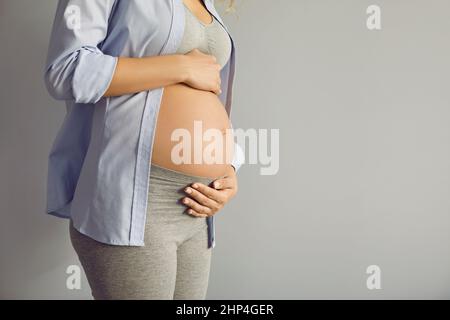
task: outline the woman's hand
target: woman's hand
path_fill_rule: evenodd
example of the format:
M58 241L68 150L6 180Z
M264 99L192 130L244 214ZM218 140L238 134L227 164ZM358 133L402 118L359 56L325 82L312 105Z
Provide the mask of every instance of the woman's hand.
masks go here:
M222 209L226 203L232 199L237 192L237 177L234 168L230 165L227 173L221 178L213 181L214 188L210 187L198 182L196 182L185 188L184 190L189 196L182 199L182 203L188 206L187 213L197 217L205 218L209 216L212 216Z
M184 55L187 58L183 64L182 68L184 71L185 76L183 82L193 88L206 91L211 91L218 95L221 93L221 81L220 74L221 66L217 63L216 59L213 55L203 54L199 49L195 49Z

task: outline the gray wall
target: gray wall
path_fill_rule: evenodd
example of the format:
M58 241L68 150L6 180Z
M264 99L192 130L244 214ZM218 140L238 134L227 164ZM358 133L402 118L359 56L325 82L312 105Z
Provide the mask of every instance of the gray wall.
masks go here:
M238 66L233 111L234 128L280 129L280 171L275 176L261 176L258 165L246 165L240 170L240 193L217 217L217 245L214 251L208 298L272 298L276 299L347 298L373 299L388 298L450 298L450 125L450 93L448 89L450 72L450 3L445 0L420 1L312 0L238 0L238 15L223 16L235 38L238 51ZM0 298L91 298L85 278L81 290L66 290L66 266L79 263L69 242L67 221L45 215L45 189L48 151L65 113L64 105L51 99L45 90L41 76L56 0L0 0L0 145L0 210L2 217L0 228ZM382 7L382 31L369 31L366 27L366 9L372 3ZM366 286L366 267L377 264L381 269L381 290L368 290Z

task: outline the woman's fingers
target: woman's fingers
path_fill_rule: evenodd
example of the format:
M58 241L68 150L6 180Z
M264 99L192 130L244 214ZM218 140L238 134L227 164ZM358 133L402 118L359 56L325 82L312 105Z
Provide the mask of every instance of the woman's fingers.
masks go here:
M226 178L221 178L214 181L213 184L213 185L216 190L231 189L235 188L236 183L235 182L233 178L225 177Z
M217 59L214 55L206 54L197 49L193 49L193 50L185 55L190 57L189 71L189 77L184 82L188 85L194 88L201 90L210 91L219 96L222 93L221 88L221 65L217 63Z
M192 214L197 216L199 215L203 215L200 217L213 215L213 213L214 213L212 209L207 207L200 204L196 201L190 198L186 197L182 199L183 204L184 204L194 211ZM191 213L188 209L188 213L191 214Z
M224 206L234 195L236 187L236 179L232 176L226 176L214 181L213 184L214 188L208 186L202 183L196 182L185 188L184 190L188 196L183 198L181 202L188 207L187 213L197 217L206 217L211 216L221 210Z
M225 204L225 203L227 199L227 195L222 192L224 191L220 191L210 187L202 183L196 182L191 185L193 189L194 189L206 196L208 198L213 200L219 204L221 205Z
M225 191L218 191L205 185L201 183L195 183L189 186L184 189L189 196L182 199L183 204L189 207L193 211L186 211L190 214L197 217L205 217L213 215L222 209L227 196L222 194Z
M193 199L198 203L204 206L209 208L218 210L219 208L219 204L215 201L197 190L194 189L189 186L185 188L185 192Z
M190 208L191 209L187 209L187 213L193 216L201 218L207 218L208 216L209 215L201 214Z

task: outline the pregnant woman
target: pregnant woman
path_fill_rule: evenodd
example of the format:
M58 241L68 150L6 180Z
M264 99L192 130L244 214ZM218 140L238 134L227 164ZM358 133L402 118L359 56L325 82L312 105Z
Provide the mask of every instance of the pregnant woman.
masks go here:
M44 74L47 88L55 99L66 101L67 113L49 156L47 213L70 219L70 239L85 272L95 299L205 299L207 290L212 249L215 245L214 216L237 192L236 172L243 163L243 154L238 144L234 143L230 118L232 91L235 68L235 49L233 41L211 0L59 0L55 17Z

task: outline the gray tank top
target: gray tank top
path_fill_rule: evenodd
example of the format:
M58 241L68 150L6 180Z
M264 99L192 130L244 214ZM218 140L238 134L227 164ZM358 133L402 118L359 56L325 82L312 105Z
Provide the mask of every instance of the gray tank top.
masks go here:
M213 20L210 24L206 24L197 18L191 10L183 3L185 8L186 16L185 31L179 48L177 51L178 54L184 54L196 48L205 54L209 54L215 56L219 65L223 68L229 60L231 52L231 41L227 32L217 20L213 16Z

